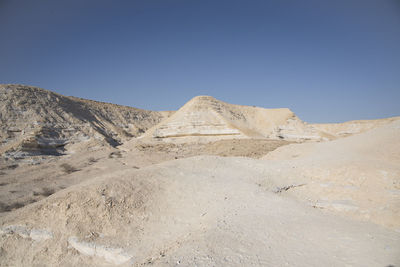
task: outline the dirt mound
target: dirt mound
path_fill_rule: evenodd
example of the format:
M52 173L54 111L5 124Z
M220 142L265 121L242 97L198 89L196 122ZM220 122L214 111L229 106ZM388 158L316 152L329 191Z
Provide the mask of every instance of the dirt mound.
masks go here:
M261 265L278 266L285 265L308 266L339 266L348 265L367 266L372 265L385 266L398 263L399 234L367 223L360 223L335 217L287 198L275 189L290 186L267 175L264 162L241 158L224 158L204 156L168 162L139 170L127 169L103 175L55 194L42 201L27 206L1 218L0 242L2 265L53 265L63 266L78 265L105 266L120 264L124 266L142 266L148 264L159 266L181 265L186 266L226 266Z
M93 141L99 144L104 144L115 146L130 138L144 133L147 129L161 121L168 113L149 111L134 108L64 96L56 93L35 87L19 85L0 85L0 153L11 158L22 158L27 155L57 155L64 150L66 145L76 143Z

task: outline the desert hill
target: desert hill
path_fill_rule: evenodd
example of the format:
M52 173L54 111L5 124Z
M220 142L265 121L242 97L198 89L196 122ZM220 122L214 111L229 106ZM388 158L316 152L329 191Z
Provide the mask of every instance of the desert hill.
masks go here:
M288 109L267 109L229 104L207 96L195 97L176 112L155 112L64 96L41 89L14 85L3 85L0 89L1 139L3 143L0 164L0 266L280 266L400 266L400 179L400 117L367 121L354 121L341 124L306 124ZM37 154L53 153L58 156L49 156L32 164L23 164L17 160L10 162L9 157L18 158L18 153ZM56 153L64 147L67 153Z
M35 87L19 85L0 85L0 119L1 123L0 132L0 154L7 152L10 157L21 157L25 154L57 154L59 150L63 150L65 145L83 142L93 141L98 144L115 146L128 139L139 135L168 115L167 113L143 110L129 107L65 96L49 91Z
M0 85L0 154L10 159L25 158L34 155L58 155L66 151L87 150L106 145L116 146L138 136L147 142L162 141L184 143L190 141L201 141L206 142L224 139L269 139L293 141L315 140L313 141L330 140L362 132L399 119L399 117L387 119L367 121L357 121L340 124L308 124L300 120L293 112L286 108L273 109L236 105L226 103L209 96L201 96L195 97L175 112L164 112L150 111L129 107L66 96L35 87L19 85Z
M209 137L204 140L210 140L234 138L260 138L294 140L320 140L324 137L323 133L301 121L293 112L286 108L274 109L268 109L256 107L235 105L226 103L218 100L210 96L197 96L188 102L171 116L161 122L145 133L144 137L176 141L186 141L198 137Z
M255 138L262 139L297 141L298 142L310 140L314 141L331 140L363 132L400 119L399 117L375 120L353 121L344 123L328 124L309 124L303 121L299 118L288 108L271 109L249 106L236 105L223 102L216 99L210 96L197 96L189 101L172 115L150 129L141 137L145 139L154 139L171 142L205 141L227 139Z

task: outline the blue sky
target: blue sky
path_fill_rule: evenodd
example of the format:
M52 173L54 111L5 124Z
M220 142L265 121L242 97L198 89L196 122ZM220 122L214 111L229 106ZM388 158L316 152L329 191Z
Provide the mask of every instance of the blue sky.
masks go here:
M119 0L59 0L0 0L0 83L19 83L37 86L63 94L154 110L176 110L195 95L211 95L221 100L235 104L252 105L268 108L289 107L302 119L309 122L338 122L356 119L371 119L400 115L400 1L375 0L296 1L220 0L216 1L200 0L158 0L127 1Z

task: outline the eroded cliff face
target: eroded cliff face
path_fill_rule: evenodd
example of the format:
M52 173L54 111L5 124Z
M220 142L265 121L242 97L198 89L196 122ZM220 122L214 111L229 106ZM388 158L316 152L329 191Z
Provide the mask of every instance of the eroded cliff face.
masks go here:
M174 114L157 125L148 131L144 136L148 138L158 138L167 139L183 137L212 137L220 139L227 138L261 138L278 139L297 140L312 139L319 140L324 137L319 131L303 122L290 110L286 108L276 109L267 109L255 107L236 105L226 103L209 96L199 96L192 99Z
M94 142L100 145L108 145L115 146L126 140L144 133L147 129L160 122L169 113L143 110L135 108L65 96L49 91L35 87L19 85L0 85L0 119L1 123L0 132L0 152L11 157L22 157L27 154L57 154L64 150L65 146L83 142Z

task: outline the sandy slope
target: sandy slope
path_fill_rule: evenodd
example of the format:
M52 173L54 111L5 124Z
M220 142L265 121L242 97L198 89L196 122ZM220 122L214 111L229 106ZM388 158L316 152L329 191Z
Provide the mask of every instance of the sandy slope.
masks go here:
M390 118L379 119L373 120L363 120L349 121L342 123L334 123L312 124L309 125L313 127L318 130L326 133L332 136L337 138L344 137L356 134L365 132L372 129L376 128L400 119L400 117L392 117Z
M106 172L110 173L114 171L129 168L140 168L165 161L201 155L238 156L244 156L254 158L258 158L279 147L289 142L278 140L250 139L234 139L232 140L223 140L201 144L194 143L186 144L178 144L159 142L147 143L137 140L132 140L118 148L102 147L87 147L82 144L75 144L76 148L70 147L70 154L59 157L52 157L48 159L35 159L38 157L30 157L29 161L23 160L9 162L0 160L0 216L13 210L38 201L56 192Z
M117 264L127 265L184 266L287 266L385 266L399 263L400 234L369 223L363 223L324 214L320 210L304 205L276 192L276 188L286 185L269 177L264 162L241 158L224 158L203 156L171 161L139 170L127 169L103 175L59 192L40 202L27 206L1 218L2 233L0 240L2 265L28 265L41 264L69 266L74 265L92 265L101 266Z
M283 177L289 177L298 184L307 184L290 191L294 194L320 208L332 210L354 216L360 219L372 221L395 229L400 230L400 120L391 123L358 135L323 143L292 144L278 149L264 157L268 160L267 164L273 164L278 167L272 172Z

